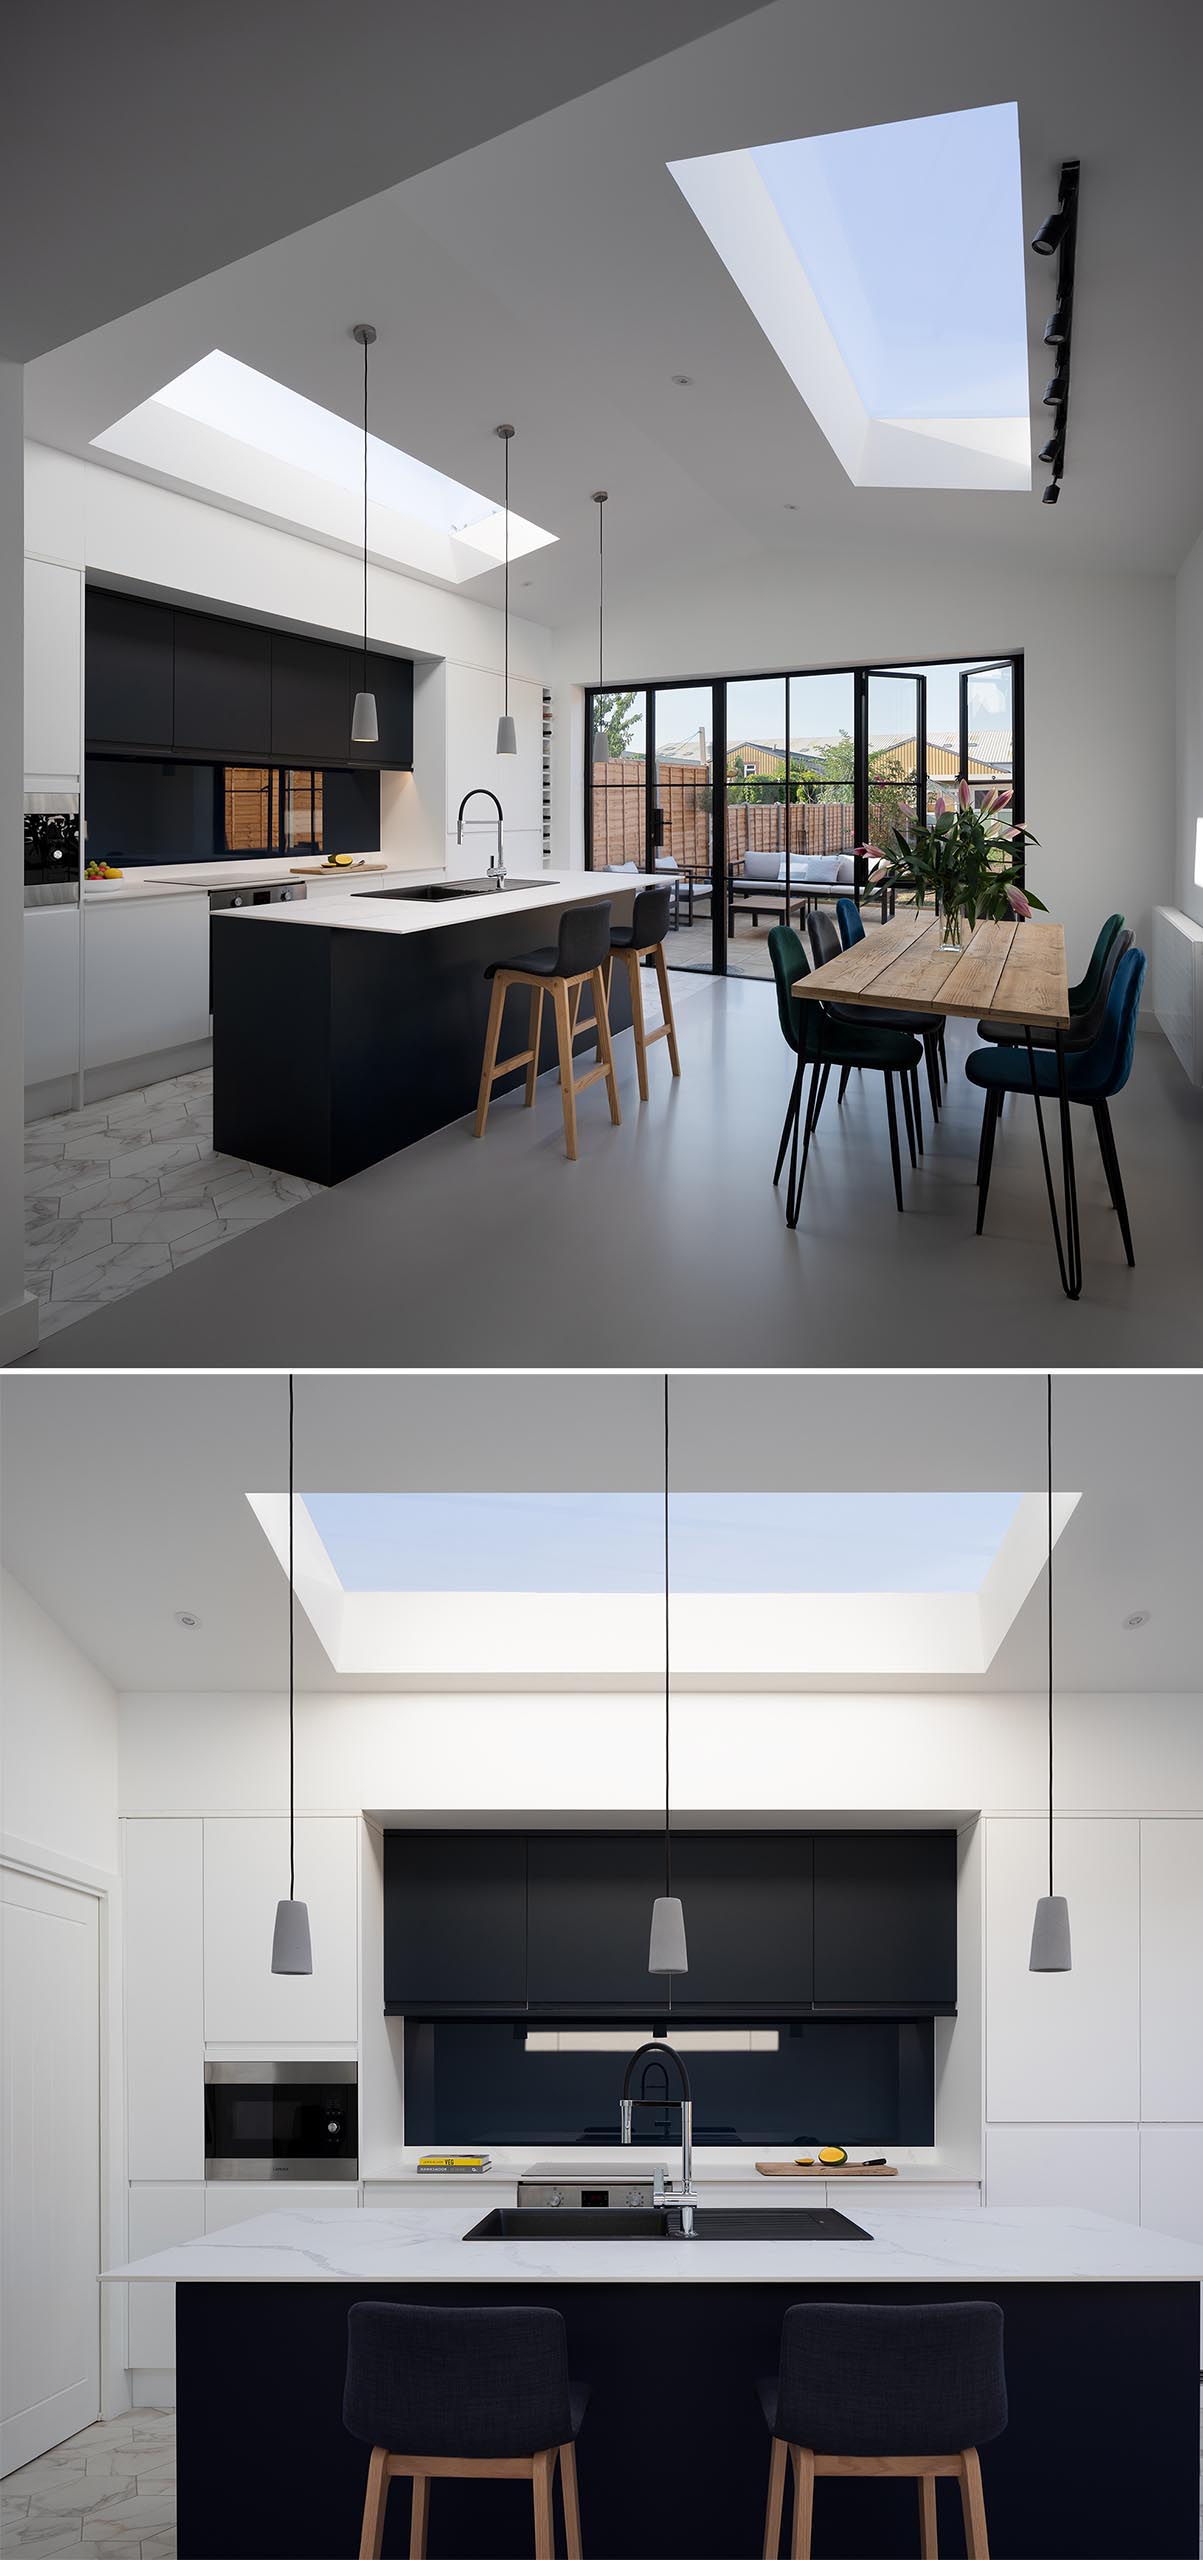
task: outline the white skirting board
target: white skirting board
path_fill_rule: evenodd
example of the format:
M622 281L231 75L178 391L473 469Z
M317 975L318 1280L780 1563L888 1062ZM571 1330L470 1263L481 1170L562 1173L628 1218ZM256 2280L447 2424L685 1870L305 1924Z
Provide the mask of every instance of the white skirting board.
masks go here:
M1152 1000L1157 1018L1193 1085L1203 1084L1203 927L1175 908L1157 907L1153 915Z

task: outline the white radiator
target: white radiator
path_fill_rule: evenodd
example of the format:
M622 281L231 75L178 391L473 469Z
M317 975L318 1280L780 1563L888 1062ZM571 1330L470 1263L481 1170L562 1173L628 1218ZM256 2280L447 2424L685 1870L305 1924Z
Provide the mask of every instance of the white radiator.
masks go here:
M1152 995L1155 1015L1193 1084L1203 1084L1203 927L1176 909L1161 907L1153 910Z

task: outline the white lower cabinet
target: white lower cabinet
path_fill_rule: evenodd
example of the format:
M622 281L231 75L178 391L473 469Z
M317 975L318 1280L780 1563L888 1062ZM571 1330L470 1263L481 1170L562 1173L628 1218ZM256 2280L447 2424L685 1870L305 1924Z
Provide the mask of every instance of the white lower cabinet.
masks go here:
M308 1976L272 1975L270 1956L277 1899L289 1891L288 1823L286 1817L220 1817L204 1821L204 2030L207 2046L243 2046L252 2054L335 2046L356 2047L358 2036L358 1824L353 1816L301 1816L296 1823L296 1897L309 1905L314 1971Z
M206 2186L204 2197L204 2232L211 2233L266 2214L285 2211L353 2209L360 2203L360 2188L356 2182L218 2181Z
M120 885L84 899L85 968L84 1049L87 1068L112 1065L207 1039L209 1032L209 910L206 892L132 900L123 906Z
M1006 2124L987 2127L986 2196L988 2205L1076 2205L1135 2225L1140 2219L1140 2139L1137 2125L1028 2125Z
M129 2197L129 2255L132 2260L202 2237L205 2229L205 2190L202 2182L176 2183L144 2183L131 2186ZM174 2318L175 2288L172 2284L138 2283L129 2286L128 2363L131 2369L161 2371L174 2369L176 2359Z
M1048 1890L1048 1833L1043 1819L992 1817L986 1822L986 2119L1025 2126L1134 2123L1140 2114L1140 1825L1136 1820L1067 1818L1056 1825L1055 1890L1068 1896L1073 1946L1073 1971L1058 1975L1029 1971L1030 1940L1036 1899Z
M1203 2245L1203 2125L1158 2124L1142 2126L1140 2138L1140 2219L1143 2226Z
M123 1825L125 1904L125 2020L129 2174L134 2182L203 2179L204 2166L202 1867L202 1826L200 1818L130 1818Z
M24 916L24 1083L28 1087L78 1073L80 1042L79 972L79 908L75 904L27 909Z
M879 2210L892 2206L935 2213L981 2207L982 2191L979 2181L968 2181L937 2184L907 2180L903 2173L896 2180L875 2180L858 2183L842 2180L829 2182L826 2192L827 2203L855 2214L857 2208Z
M1142 1821L1140 1897L1142 1986L1141 2045L1141 2112L1145 2117L1166 2122L1203 2122L1203 2035L1196 2030L1203 2011L1203 1819L1159 1818ZM1184 2021L1195 2019L1196 2032L1184 2032Z

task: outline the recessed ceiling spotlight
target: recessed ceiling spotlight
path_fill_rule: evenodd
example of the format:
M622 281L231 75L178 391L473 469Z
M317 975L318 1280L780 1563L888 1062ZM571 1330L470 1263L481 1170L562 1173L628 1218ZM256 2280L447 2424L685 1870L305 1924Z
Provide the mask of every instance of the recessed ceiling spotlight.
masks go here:
M1143 1609L1139 1609L1127 1615L1122 1622L1123 1628L1128 1631L1134 1631L1146 1625L1149 1621L1152 1612Z
M176 1624L189 1631L199 1629L202 1624L202 1620L198 1614L185 1610L178 1610L173 1613Z
M798 512L798 502L786 501L784 504L785 511L794 512Z
M673 384L679 387L691 387L694 378L686 374L680 373L672 375L671 380Z

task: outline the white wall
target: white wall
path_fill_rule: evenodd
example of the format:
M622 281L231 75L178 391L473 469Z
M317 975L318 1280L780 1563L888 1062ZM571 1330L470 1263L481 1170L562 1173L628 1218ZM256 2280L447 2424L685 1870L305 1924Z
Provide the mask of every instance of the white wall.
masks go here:
M1177 735L1177 784L1178 788L1176 885L1172 901L1198 922L1203 924L1203 533L1181 568L1176 583Z
M838 560L756 555L736 569L721 569L643 592L607 589L606 662L616 676L653 679L864 663L900 666L958 657L1025 652L1026 817L1041 843L1029 856L1029 877L1053 915L1067 923L1072 976L1084 966L1100 921L1114 907L1125 912L1146 949L1152 908L1172 897L1174 827L1174 733L1173 586L1166 577L1072 574L1056 566L1056 524L1050 527L1048 570L1010 569L995 556L976 564L956 543L955 499L948 500L946 530L927 555ZM579 809L582 733L572 689L593 679L596 627L585 620L554 635L557 810Z
M118 1702L113 1688L18 1581L5 1571L0 1577L0 1692L3 1702L0 1753L3 1810L0 1826L7 1837L46 1851L50 1855L113 1874L118 1866Z
M354 638L362 628L361 568L352 555L104 466L29 442L25 448L25 549L30 555L263 618ZM497 691L503 653L503 618L494 607L373 564L369 584L369 637L425 661L447 662L445 718L432 720L420 710L415 725L415 775L387 786L381 821L387 849L403 860L440 864L454 852L454 811L464 787L477 782L499 791L512 833L511 868L528 859L526 835L539 808L542 759L541 689L548 667L550 640L544 627L513 616L510 627L511 690L520 740L517 760L498 759L495 750ZM39 712L39 726L56 727L56 705Z

